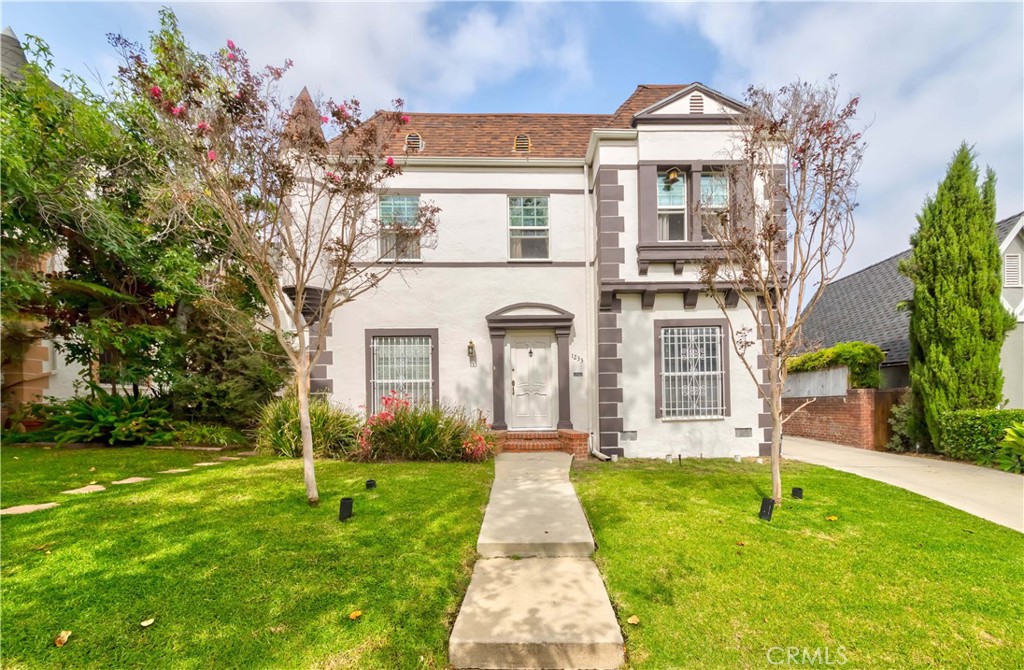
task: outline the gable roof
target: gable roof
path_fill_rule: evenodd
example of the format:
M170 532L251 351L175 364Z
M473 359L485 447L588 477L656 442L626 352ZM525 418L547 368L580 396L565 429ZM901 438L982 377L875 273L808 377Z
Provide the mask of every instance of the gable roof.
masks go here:
M611 116L609 127L618 128L627 128L632 127L633 117L642 111L655 105L676 93L689 88L693 84L656 85L647 84L638 85L634 92L627 98Z
M727 107L732 107L741 111L749 109L747 105L710 88L699 82L694 82L666 97L634 113L634 121L650 114L680 99L693 92L699 92L705 96L713 99Z
M804 349L812 350L821 347L828 347L840 342L861 341L875 344L888 353L883 365L903 364L909 360L909 312L897 310L898 303L911 299L913 294L913 282L898 272L899 261L910 257L911 249L902 252L835 281L827 286L802 330ZM1024 212L996 223L997 236L1001 244L1024 216Z

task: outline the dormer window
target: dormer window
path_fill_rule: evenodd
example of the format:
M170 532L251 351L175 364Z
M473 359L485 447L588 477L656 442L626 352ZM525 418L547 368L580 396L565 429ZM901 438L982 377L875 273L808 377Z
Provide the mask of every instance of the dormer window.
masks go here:
M704 114L704 99L702 95L698 93L694 93L689 97L690 114Z
M520 134L515 137L513 151L517 153L530 153L532 146L529 136L525 134Z
M422 150L424 146L421 136L418 133L412 132L406 136L405 143L406 151L415 151L417 152Z

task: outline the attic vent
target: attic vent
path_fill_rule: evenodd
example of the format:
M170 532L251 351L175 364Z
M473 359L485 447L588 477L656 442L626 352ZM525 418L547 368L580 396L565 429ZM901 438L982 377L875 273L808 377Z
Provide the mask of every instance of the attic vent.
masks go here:
M1006 254L1004 258L1004 287L1020 287L1022 284L1022 273L1021 262L1022 258L1021 254Z
M532 145L529 136L525 134L518 134L515 139L513 151L517 153L529 153L532 147Z
M421 151L425 147L421 137L418 133L412 132L406 136L405 145L407 151Z
M693 93L690 97L689 101L690 105L690 114L704 114L704 99L702 95L698 93Z

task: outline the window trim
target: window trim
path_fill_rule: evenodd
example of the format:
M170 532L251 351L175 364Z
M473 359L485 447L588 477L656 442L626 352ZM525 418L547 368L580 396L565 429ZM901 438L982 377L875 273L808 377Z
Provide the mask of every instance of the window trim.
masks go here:
M374 337L429 337L431 344L431 374L432 378L431 401L434 406L438 406L440 402L439 355L439 330L435 328L388 328L384 329L365 329L364 334L365 363L364 370L366 401L365 410L368 417L372 411L373 405L373 350L372 345Z
M690 227L691 223L690 202L691 174L689 170L680 168L680 179L683 183L683 204L679 206L662 206L658 200L658 193L660 189L660 179L670 168L663 170L659 169L656 174L655 188L656 192L656 239L659 244L677 244L689 242L691 235ZM668 214L675 213L682 213L684 217L683 224L683 237L679 239L662 239L660 217L663 212Z
M507 232L506 236L507 242L506 248L507 260L511 263L549 262L552 260L551 237L550 204L550 194L526 194L510 193L506 199ZM547 250L547 256L543 258L516 258L512 256L512 230L546 230ZM511 212L513 198L544 198L546 202L545 206L546 212L546 224L543 228L535 226L513 226Z
M1003 273L1002 282L1003 288L1020 288L1024 287L1024 259L1024 254L1014 253L1004 253L1002 262ZM1011 257L1016 257L1017 261L1017 282L1014 284L1009 283L1006 268L1006 261Z
M417 250L419 254L417 257L399 257L397 253L397 245L394 257L383 255L383 243L385 231L382 226L378 233L378 244L377 251L380 258L383 261L398 263L422 263L422 240L417 238ZM386 193L380 195L377 200L377 210L378 220L383 226L383 216L381 212L383 202L385 198L408 198L415 197L417 210L419 211L421 198L421 194L417 193Z
M670 319L654 321L654 354L655 418L663 422L719 421L731 417L731 380L730 376L731 336L728 319ZM662 330L666 328L689 327L717 327L721 327L722 339L722 400L723 410L721 416L705 417L665 417L662 408L663 394L662 375L663 371L662 348Z

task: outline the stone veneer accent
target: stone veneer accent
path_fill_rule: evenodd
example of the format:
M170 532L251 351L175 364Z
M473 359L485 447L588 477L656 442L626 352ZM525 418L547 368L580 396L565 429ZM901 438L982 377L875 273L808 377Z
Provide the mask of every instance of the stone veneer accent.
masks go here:
M334 387L333 380L328 377L327 366L333 363L333 352L325 350L321 354L315 366L311 369L310 382L310 392L315 393L320 392L333 393ZM309 347L312 351L315 347L312 342L319 334L320 323L314 323L309 326L309 331L311 343ZM327 322L327 337L333 334L332 322Z
M598 318L598 357L599 445L603 453L623 455L624 451L619 445L619 437L623 427L620 406L623 400L623 393L619 380L622 364L619 348L622 342L622 332L618 321L622 303L618 298L606 299L602 298ZM598 170L595 188L598 216L597 224L599 237L598 274L601 283L622 278L621 268L625 260L620 234L624 232L624 221L619 208L624 199L624 187L619 184L618 169L602 168Z

